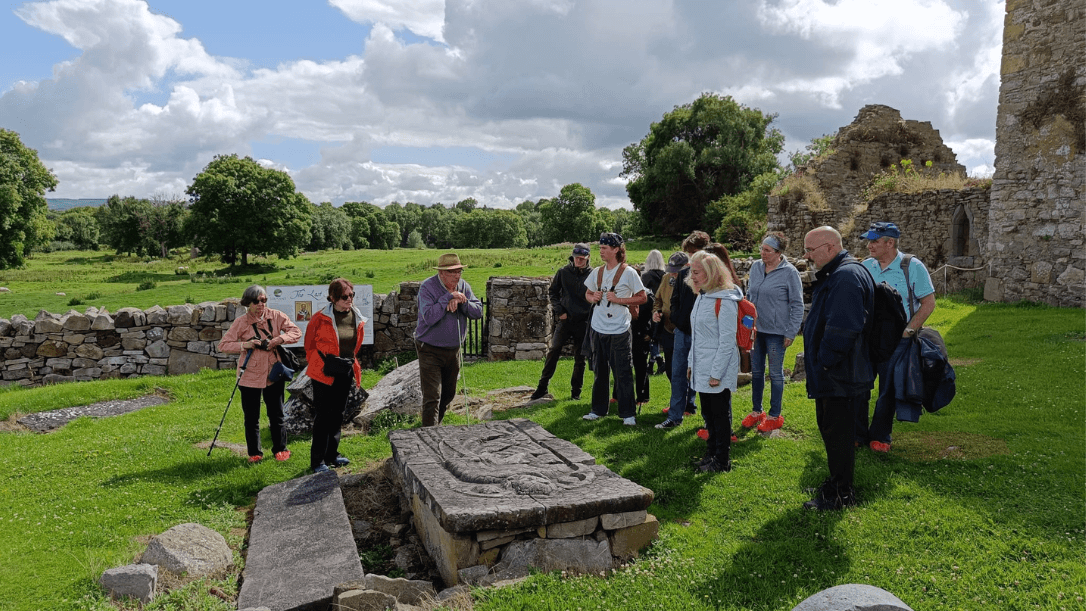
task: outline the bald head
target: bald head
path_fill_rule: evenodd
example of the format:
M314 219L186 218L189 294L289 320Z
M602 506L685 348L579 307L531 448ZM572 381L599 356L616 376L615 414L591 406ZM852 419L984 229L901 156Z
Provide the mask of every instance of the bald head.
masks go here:
M808 232L804 239L804 257L821 268L840 253L843 248L841 234L831 226L822 226Z

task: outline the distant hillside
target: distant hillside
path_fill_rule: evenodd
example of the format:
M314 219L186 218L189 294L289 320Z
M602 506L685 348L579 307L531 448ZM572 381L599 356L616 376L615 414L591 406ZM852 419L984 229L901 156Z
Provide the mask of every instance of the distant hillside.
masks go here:
M53 199L47 198L48 208L52 210L61 211L77 207L97 207L105 204L108 199L69 199L61 198Z

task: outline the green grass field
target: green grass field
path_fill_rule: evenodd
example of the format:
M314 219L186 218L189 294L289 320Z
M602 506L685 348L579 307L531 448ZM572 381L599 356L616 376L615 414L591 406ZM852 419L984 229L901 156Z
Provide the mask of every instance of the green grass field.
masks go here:
M800 509L808 493L825 475L825 457L803 383L786 386L784 438L766 439L745 432L733 450L734 471L726 474L697 474L690 466L705 446L693 435L700 417L668 432L653 429L669 391L664 376L653 377L652 401L631 430L612 416L594 424L580 420L589 404L569 401L502 413L497 417L527 417L583 448L612 470L655 491L651 512L661 520L660 539L639 558L606 578L537 574L512 589L475 591L476 609L787 609L820 590L843 583L868 583L892 592L915 609L1086 609L1086 435L1083 410L1086 393L1086 326L1082 310L991 304L973 305L942 298L930 322L942 331L952 358L958 359L958 396L950 406L916 424L897 423L892 453L858 452L856 481L862 505L840 513L818 514ZM115 418L78 420L49 435L0 431L0 492L7 500L0 515L0 609L113 609L95 582L103 570L132 561L148 537L180 522L198 521L221 532L235 548L244 541L245 511L262 487L304 474L309 438L291 438L295 459L247 467L242 458L217 449L210 459L196 445L212 438L233 384L231 372L205 372L198 375L73 384L37 389L0 388L0 418L165 389L172 402ZM536 382L539 362L480 362L464 370L472 392ZM157 599L144 609L228 609L232 606L207 593L211 585L236 594L236 579L197 583ZM342 448L356 470L391 454L384 434L346 437ZM220 439L243 444L240 409L233 406ZM550 388L557 397L567 398L571 361L563 360ZM749 389L740 389L733 402L735 424L749 411ZM379 375L366 371L365 386L375 384ZM789 365L801 345L790 348Z

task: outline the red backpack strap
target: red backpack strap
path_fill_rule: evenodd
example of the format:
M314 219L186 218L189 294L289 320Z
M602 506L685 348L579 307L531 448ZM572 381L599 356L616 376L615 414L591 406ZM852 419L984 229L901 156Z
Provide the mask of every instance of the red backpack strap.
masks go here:
M721 306L722 299L718 298L717 300L716 298L715 309L715 313L717 318L719 318L719 314Z

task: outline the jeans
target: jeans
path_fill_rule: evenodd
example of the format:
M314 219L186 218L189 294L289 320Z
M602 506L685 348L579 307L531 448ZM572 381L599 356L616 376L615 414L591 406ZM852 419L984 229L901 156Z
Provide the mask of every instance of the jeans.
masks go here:
M574 366L571 378L571 389L574 396L579 395L583 385L586 357L581 351L585 333L587 329L588 321L572 322L568 319L557 319L546 361L539 381L538 388L546 390L554 373L563 348L567 342L572 341L574 346Z
M815 399L816 420L826 451L831 483L836 485L839 492L847 495L853 484L855 465L854 427L853 422L858 406L867 404L870 392L849 397L825 397Z
M459 358L459 347L445 348L417 342L417 349L422 397L422 426L426 427L440 424L450 403L456 395L457 379L460 371Z
M615 390L620 418L635 417L634 393L632 371L631 333L628 331L620 334L596 334L594 353L595 366L592 393L592 412L602 417L607 415L611 393L610 376L613 369L615 378Z
M693 404L695 393L690 387L687 376L688 360L692 340L691 335L685 333L678 328L674 332L674 339L672 356L671 395L670 404L667 419L680 424L687 406Z
M333 378L333 385L327 385L312 379L312 385L314 400L314 416L310 463L310 467L314 469L323 463L331 467L335 467L335 461L338 456L338 447L341 437L341 431L346 403L349 392L354 384L353 375L343 377Z
M902 338L890 359L882 363L877 364L878 388L878 396L869 427L868 422L869 407L867 403L858 406L856 416L856 439L865 445L870 441L878 441L884 443L891 443L891 435L897 402L894 396L895 390L893 376L893 368L897 361L908 352L912 338Z
M758 332L751 353L752 395L753 412L761 412L765 382L765 362L768 355L771 392L769 417L775 418L780 415L782 408L782 399L784 387L784 378L783 365L785 354L784 335L768 334Z
M283 397L285 382L277 382L262 389L243 386L239 386L242 402L242 408L244 416L244 427L248 456L255 456L262 455L261 439L259 426L260 414L260 401L262 394L266 406L270 427L272 443L272 452L277 453L286 449L286 436L283 426Z

